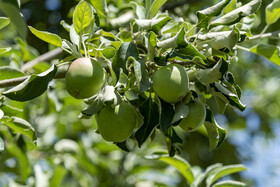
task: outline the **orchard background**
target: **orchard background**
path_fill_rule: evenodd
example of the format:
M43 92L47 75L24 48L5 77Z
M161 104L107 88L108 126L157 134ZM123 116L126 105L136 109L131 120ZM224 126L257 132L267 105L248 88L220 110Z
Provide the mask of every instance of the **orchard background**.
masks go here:
M279 69L280 62L279 51L279 34L280 0L263 0L243 1L187 0L177 1L169 0L125 1L96 0L82 1L50 0L0 0L0 182L0 186L170 186L276 186L280 184L279 139L280 128ZM97 95L85 100L73 98L67 91L64 77L70 62L84 56L91 57L100 63L106 72L106 83ZM131 136L124 141L114 143L106 141L100 136L94 116L105 106L114 106L124 101L134 107L137 114L137 124ZM188 74L190 84L187 95L174 103L165 102L153 92L153 75L159 69L173 63L182 66ZM204 124L196 132L186 132L177 125L189 114L185 109L188 104L199 100L207 110Z

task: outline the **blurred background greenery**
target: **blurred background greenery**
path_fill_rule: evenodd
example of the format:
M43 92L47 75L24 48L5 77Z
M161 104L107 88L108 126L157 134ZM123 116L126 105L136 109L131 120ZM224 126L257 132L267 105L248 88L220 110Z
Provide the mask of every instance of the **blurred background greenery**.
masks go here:
M147 160L145 156L157 150L165 149L162 136L156 136L154 142L148 141L140 150L133 142L129 142L134 149L129 153L123 152L116 146L101 139L101 136L95 133L96 125L94 119L78 119L81 109L85 106L83 101L76 100L69 96L65 90L64 80L57 80L51 83L51 89L41 96L31 101L23 103L9 101L13 107L10 111L27 120L33 125L37 132L38 142L36 148L25 136L10 137L15 139L14 143L7 144L7 151L3 151L0 156L0 186L24 185L51 186L171 186L187 186L184 178L174 168L159 161ZM232 164L243 163L250 169L232 177L244 181L253 186L261 187L266 186L275 187L280 185L280 119L280 86L279 67L263 58L252 53L238 50L237 61L231 61L230 68L234 75L237 83L242 89L243 93L241 100L248 106L244 112L240 112L231 108L227 108L225 115L215 114L215 118L221 126L227 129L228 134L226 140L217 151L209 152L208 138L197 132L192 133L178 132L185 143L179 147L182 149L182 156L192 165L204 169L208 166L215 163ZM63 38L69 38L68 34L59 23L62 19L71 24L71 17L74 7L79 1L57 0L22 0L21 10L27 24L39 29L58 34ZM7 28L0 30L0 46L13 46L12 51L0 57L0 66L10 64L16 67L51 49L52 48L29 32L25 42L19 36L19 30L11 23ZM161 9L176 17L183 17L192 24L196 22L195 12L219 2L218 0L169 0ZM107 21L118 17L131 9L127 0L108 0L109 18L101 24L104 30L118 30L118 25L107 24ZM272 0L264 0L261 8L256 15L256 22L251 32L259 34L264 26L264 7ZM50 67L49 63L43 62L34 67L35 74L41 72ZM279 21L269 28L267 32L272 32L280 29ZM274 45L279 45L279 38L263 39ZM6 127L0 126L1 132L8 136L8 131ZM4 13L0 10L0 17ZM256 40L257 44L263 40ZM240 1L244 3L249 1Z

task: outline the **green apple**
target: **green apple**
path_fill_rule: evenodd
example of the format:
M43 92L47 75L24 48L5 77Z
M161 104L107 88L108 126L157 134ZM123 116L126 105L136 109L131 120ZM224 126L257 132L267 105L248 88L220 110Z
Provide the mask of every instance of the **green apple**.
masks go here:
M121 102L121 103L113 108L114 107L109 106L105 106L101 111L96 114L96 119L99 131L101 135L106 141L113 142L121 142L129 138L132 133L134 128L135 128L137 115L135 111L134 110L133 106L126 102Z
M181 65L175 64L170 64L161 68L156 71L153 77L153 89L156 94L163 100L166 102L171 103L175 103L179 101L187 94L189 86L189 81L188 76L185 70Z
M79 58L74 61L71 64L66 74L66 88L69 94L74 97L78 99L83 99L88 98L92 96L98 92L102 87L105 81L105 73L103 67L96 61L92 59L88 58Z
M191 101L188 105L189 109L189 113L188 114L179 124L180 127L186 131L191 132L196 130L201 127L205 120L206 114L206 109L204 105L201 101L197 100L195 101Z

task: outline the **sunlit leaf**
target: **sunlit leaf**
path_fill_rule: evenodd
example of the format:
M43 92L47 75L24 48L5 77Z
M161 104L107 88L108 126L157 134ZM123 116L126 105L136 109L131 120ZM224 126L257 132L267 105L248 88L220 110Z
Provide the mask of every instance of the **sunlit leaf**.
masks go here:
M10 19L5 17L0 17L0 29L4 28L6 26L10 23Z
M151 5L150 10L149 14L150 12L149 16L150 14L150 18L153 18L158 12L161 7L167 0L153 0L153 3Z
M264 57L274 63L280 66L280 47L278 46L266 44L258 44L250 49L251 52L255 53Z
M145 11L146 11L144 7L143 6L138 4L138 3L131 1L130 3L135 10L136 14L139 20L140 19L145 19Z
M224 180L226 181L221 181L216 183L213 185L211 186L214 187L248 187L250 186L245 183L237 181L229 180Z
M51 177L49 182L49 186L55 187L59 187L61 183L66 175L68 171L67 170L64 166L57 165L56 167L55 165L55 169L54 169L52 177Z
M170 157L166 154L162 153L154 153L154 154L147 156L146 157L146 158L151 159L157 159L162 161L176 168L185 178L189 184L192 184L194 180L194 176L190 165L187 161L182 158L178 156Z
M266 23L269 25L275 23L280 17L280 0L274 0L273 2L269 4L266 8Z
M73 23L76 33L80 34L84 34L86 28L87 29L94 21L94 10L91 4L90 5L87 1L81 0L83 1L80 1L78 5L77 5L73 14Z
M0 152L4 150L5 148L4 142L2 138L0 136ZM0 113L0 115L1 115L1 114ZM1 118L0 117L0 119L1 119Z
M35 131L35 129L25 120L21 118L15 117L15 116L13 117L2 117L4 118L0 119L0 123L4 124L10 128L16 133L20 133L23 134L29 138L35 143L35 142L37 138Z
M0 55L10 51L12 49L9 47L7 48L0 48Z
M30 26L28 26L28 27L33 34L42 40L46 42L56 46L58 47L62 47L62 41L60 37L58 35L44 31L40 31Z
M224 166L220 168L219 168L212 172L210 176L208 177L206 181L207 187L210 187L214 182L223 177L230 174L242 171L247 169L244 165L240 164L238 165L232 165Z
M106 17L107 11L107 5L106 0L90 0L90 2L94 8L98 13L100 15L104 17Z
M211 22L210 26L225 25L231 25L238 22L244 17L248 16L256 12L259 8L261 4L261 0L253 0L248 3L230 12L215 20Z
M217 16L221 13L223 9L230 1L231 0L224 0L216 4L215 5L205 9L197 12L198 21L197 26L199 26L203 28L207 28L208 27L208 23L211 18L215 16Z

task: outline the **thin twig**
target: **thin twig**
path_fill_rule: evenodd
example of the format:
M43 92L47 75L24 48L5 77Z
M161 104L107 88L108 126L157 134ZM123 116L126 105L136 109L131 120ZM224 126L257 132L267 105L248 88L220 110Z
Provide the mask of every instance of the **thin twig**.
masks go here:
M249 37L249 40L252 40L261 38L265 38L270 37L279 33L280 33L280 30L279 30L269 33L262 34L256 35L252 37ZM280 40L280 37L279 38Z
M31 76L23 76L25 77L21 77L10 79L8 79L0 81L0 88L5 88L9 87L16 86L23 82ZM57 71L56 75L55 75L54 79L58 79L65 78L66 72L66 70L64 69L60 71Z
M57 48L53 50L43 54L43 55L40 56L31 61L28 62L22 66L21 70L24 72L25 72L29 69L31 68L38 63L44 61L48 61L55 58L56 57L60 54L61 54L63 50L61 48Z

